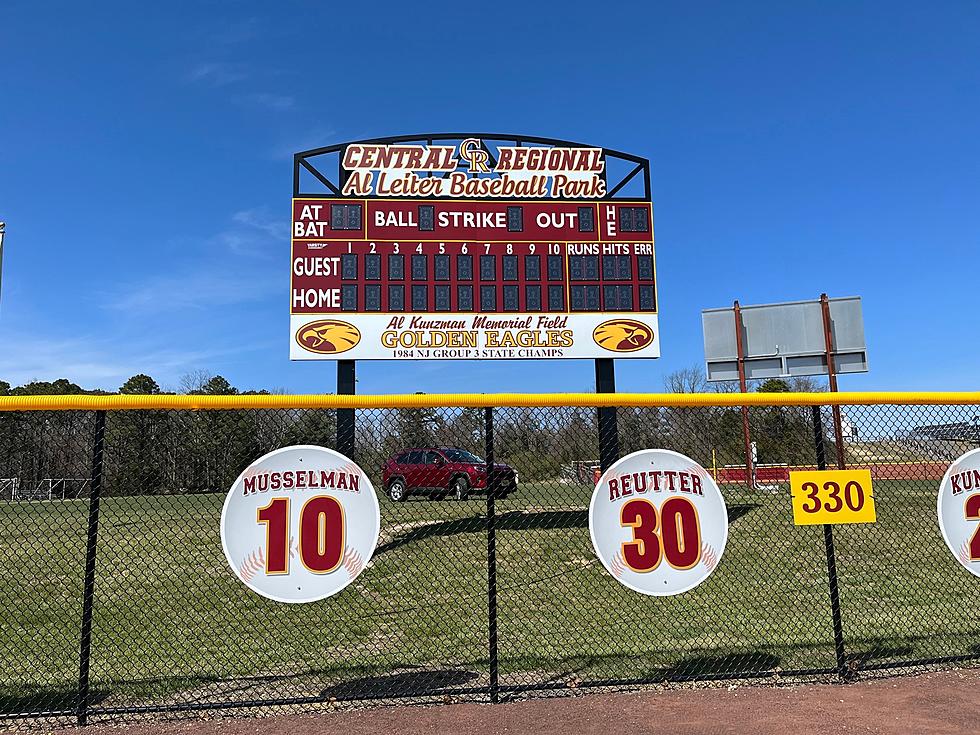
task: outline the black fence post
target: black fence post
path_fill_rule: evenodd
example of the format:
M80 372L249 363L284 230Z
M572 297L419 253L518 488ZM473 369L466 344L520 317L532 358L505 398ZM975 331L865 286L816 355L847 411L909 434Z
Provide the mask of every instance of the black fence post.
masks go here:
M76 711L77 725L82 726L87 725L90 687L89 680L91 649L91 636L94 605L95 579L100 504L103 476L106 415L105 411L97 411L95 415L95 425L87 535L83 593L83 605L80 638L78 695Z
M490 699L495 705L499 700L498 622L497 617L497 587L496 574L497 570L495 514L495 500L497 481L497 474L494 470L495 459L493 407L485 407L485 445L487 480L486 511L487 517L488 604L489 661Z
M836 566L836 557L833 536L832 525L824 524L823 529L827 566L837 669L840 678L846 682L850 678L845 654L843 626ZM826 452L822 421L819 406L811 406L817 465L818 470L826 470Z
M336 430L337 434L337 451L349 458L354 459L355 439L355 410L342 408L337 410ZM356 383L356 369L354 360L338 360L337 365L337 395L354 395Z
M617 408L610 406L597 408L598 416L598 430L600 471L604 472L619 459L619 443L617 413ZM616 393L614 360L610 358L595 359L596 393Z

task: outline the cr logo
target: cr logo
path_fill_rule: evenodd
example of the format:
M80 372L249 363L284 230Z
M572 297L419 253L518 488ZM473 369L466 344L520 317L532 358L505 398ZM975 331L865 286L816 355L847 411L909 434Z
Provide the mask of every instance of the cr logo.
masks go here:
M468 173L489 173L490 169L487 165L489 158L489 154L481 145L481 140L474 138L469 138L462 141L459 147L460 153L460 157L469 161Z

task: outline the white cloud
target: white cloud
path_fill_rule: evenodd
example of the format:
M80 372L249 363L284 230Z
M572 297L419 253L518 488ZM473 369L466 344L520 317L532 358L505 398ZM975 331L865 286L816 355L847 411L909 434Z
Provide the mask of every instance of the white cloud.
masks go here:
M243 225L266 234L268 237L280 240L288 240L290 229L289 221L284 218L276 219L272 217L266 207L259 207L235 212L232 216L233 222Z
M283 217L275 218L270 215L268 208L263 206L239 211L231 215L232 224L207 240L208 250L214 250L211 246L218 245L237 256L253 259L267 259L287 251L289 238L289 221Z
M269 278L264 272L232 273L220 265L190 269L185 273L153 277L120 288L119 293L105 304L108 309L123 312L132 316L142 316L241 304L258 301L269 297L279 290L285 292L281 279Z
M288 95L280 95L268 93L252 93L254 94L243 95L236 98L237 102L242 105L266 108L275 111L283 111L291 109L295 104L295 98Z
M103 331L99 336L63 338L58 335L48 335L43 339L16 333L4 333L2 339L5 348L0 356L0 378L15 386L35 380L52 380L66 378L88 389L97 388L116 390L126 379L140 372L151 374L161 384L175 384L180 376L203 365L213 365L217 359L240 353L268 349L268 345L252 344L238 348L198 350L174 348L163 348L149 342L133 343L123 339L107 337Z
M242 65L226 62L203 62L191 69L186 78L191 82L206 84L216 87L224 86L248 79L249 75Z
M259 17L250 17L223 24L220 29L209 33L207 39L208 43L215 43L225 45L232 45L244 43L260 37L262 28Z
M284 137L279 143L275 144L270 152L270 157L274 160L291 160L295 153L325 146L335 142L336 130L323 126L317 126L306 130L289 134Z
M196 251L201 257L188 259L175 269L126 282L114 284L114 291L104 297L103 306L110 311L139 316L187 311L255 302L286 291L285 280L288 276L285 265L273 271L268 264L273 258L281 259L288 252L289 232L288 219L271 217L268 208L263 206L234 212L228 227L214 235L198 241ZM184 244L185 251L195 253L194 241Z

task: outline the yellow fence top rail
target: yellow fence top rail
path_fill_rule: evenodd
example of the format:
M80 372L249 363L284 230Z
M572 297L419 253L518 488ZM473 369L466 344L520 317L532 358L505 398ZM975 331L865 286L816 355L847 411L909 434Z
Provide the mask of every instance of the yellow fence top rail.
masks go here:
M351 408L357 409L466 407L588 407L611 406L634 407L694 407L852 405L924 405L935 404L958 405L980 405L980 392L843 392L839 393L697 393L693 394L635 393L598 394L590 393L557 393L423 394L343 396L333 395L247 395L225 396L197 395L60 395L0 397L0 411L99 410L207 410L262 409Z

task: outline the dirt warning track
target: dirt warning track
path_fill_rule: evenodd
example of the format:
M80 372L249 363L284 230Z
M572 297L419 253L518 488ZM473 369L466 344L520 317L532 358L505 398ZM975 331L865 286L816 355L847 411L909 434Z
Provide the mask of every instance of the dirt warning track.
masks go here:
M375 708L309 715L237 719L193 720L114 727L98 726L76 731L88 735L198 734L231 735L286 733L293 735L377 735L381 733L451 732L455 735L494 733L574 733L604 735L613 733L691 735L750 733L754 735L871 733L917 735L969 733L980 732L980 713L975 706L980 680L980 670L962 670L893 678L849 685L817 685L771 688L755 686L627 693L594 693L491 705L473 703L433 706Z

